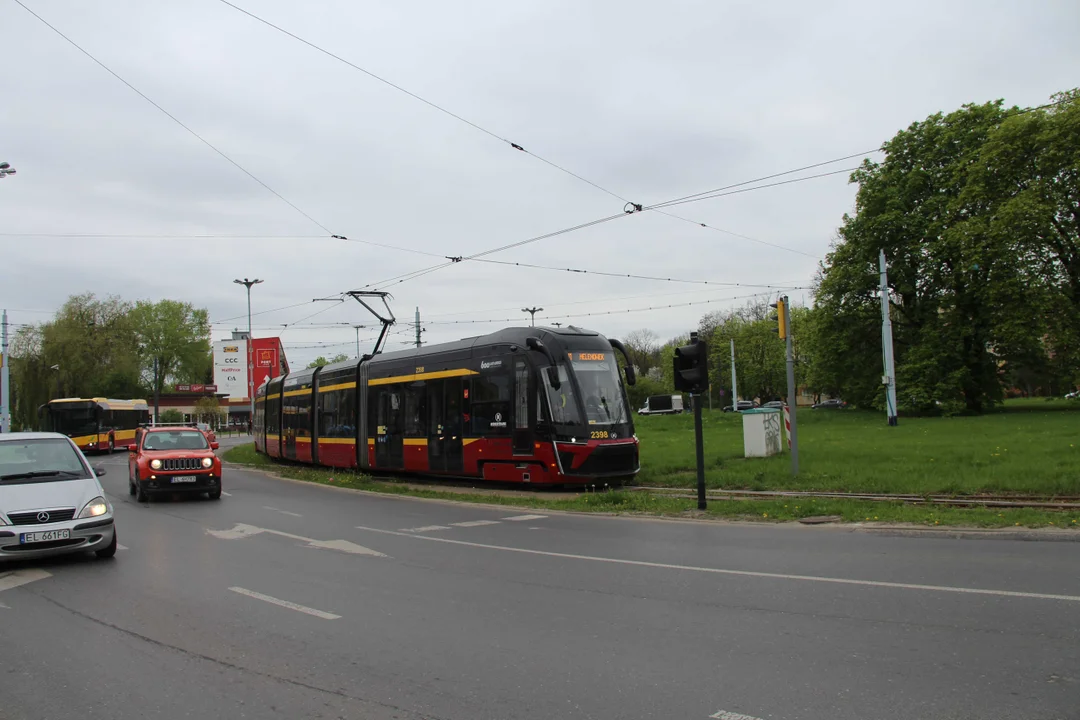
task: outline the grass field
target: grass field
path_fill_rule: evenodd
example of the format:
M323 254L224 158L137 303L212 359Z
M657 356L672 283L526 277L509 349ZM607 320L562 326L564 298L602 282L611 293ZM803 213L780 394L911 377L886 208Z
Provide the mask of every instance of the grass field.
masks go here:
M554 497L542 492L534 494L508 494L442 489L435 483L420 488L403 481L375 480L360 473L279 463L255 452L252 443L229 449L224 456L227 461L263 469L288 478L338 487L397 495L550 510L616 513L632 513L682 517L702 517L779 522L814 516L837 515L843 522L906 523L928 526L970 526L992 528L1067 528L1080 530L1080 512L1064 512L1022 508L1008 509L932 507L894 502L875 502L819 498L709 501L707 512L697 512L695 500L657 496L651 493L622 490L582 494L572 497Z
M788 452L768 459L743 457L742 416L705 410L703 420L707 487L730 489L781 489L923 494L1013 493L1039 495L1080 495L1080 402L1035 400L1009 401L1003 411L976 417L932 418L901 418L898 427L887 427L883 413L805 409L798 412L800 475L792 479ZM635 482L643 486L692 487L695 483L693 415L686 415L638 417L636 423L641 446L642 469Z

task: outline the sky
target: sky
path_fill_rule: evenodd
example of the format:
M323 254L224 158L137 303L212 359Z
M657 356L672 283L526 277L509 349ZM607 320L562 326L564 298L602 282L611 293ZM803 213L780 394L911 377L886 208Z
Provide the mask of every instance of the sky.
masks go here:
M424 343L453 340L530 322L522 307L542 307L535 322L573 324L617 338L644 327L667 339L695 329L702 315L784 292L802 302L845 214L854 211L855 190L844 173L670 207L682 220L649 211L625 214L623 198L646 206L849 155L860 156L777 179L785 180L854 167L900 129L932 113L997 99L1022 107L1043 104L1052 93L1078 86L1080 7L1075 1L721 2L400 2L236 0L234 4L465 120L460 120L259 22L219 0L20 1L237 164L232 164L11 0L0 0L0 158L18 171L0 182L0 303L15 324L44 322L72 294L87 292L131 300L178 299L209 309L216 340L247 324L245 292L233 279L261 278L251 292L255 336L280 336L294 367L321 355L356 354L356 324L364 353L371 349L377 323L357 302L310 302L360 288L387 290L397 319L386 350L412 343L414 309L420 308ZM486 260L547 266L564 270L464 261L400 283L386 280L439 264L444 256L467 256L617 214L617 219L485 256ZM699 281L710 285L566 272L564 268Z

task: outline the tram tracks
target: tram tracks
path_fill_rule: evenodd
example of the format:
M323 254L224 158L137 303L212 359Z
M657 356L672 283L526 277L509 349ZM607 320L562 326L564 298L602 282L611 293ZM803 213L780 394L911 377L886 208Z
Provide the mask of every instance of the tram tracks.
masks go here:
M856 500L882 502L899 502L916 505L936 505L962 507L1034 508L1045 509L1080 510L1080 496L1073 495L1063 496L1008 495L977 494L973 495L858 493L819 491L743 490L721 490L713 489L706 492L707 498L714 500L806 498ZM663 497L682 498L695 498L696 494L692 489L643 486L624 486L625 491L646 492Z

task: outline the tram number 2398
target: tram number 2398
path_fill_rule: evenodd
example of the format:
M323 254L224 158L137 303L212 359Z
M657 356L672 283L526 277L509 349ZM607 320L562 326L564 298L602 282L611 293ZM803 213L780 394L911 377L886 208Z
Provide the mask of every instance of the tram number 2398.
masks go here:
M609 431L603 430L598 431L591 431L591 439L609 439Z

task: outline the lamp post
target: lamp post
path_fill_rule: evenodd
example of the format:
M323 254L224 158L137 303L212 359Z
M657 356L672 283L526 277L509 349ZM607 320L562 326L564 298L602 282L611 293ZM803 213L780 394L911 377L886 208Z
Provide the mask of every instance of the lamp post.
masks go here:
M16 174L16 170L10 166L9 162L0 162L0 180L8 176Z
M522 312L530 313L531 317L531 326L535 326L535 313L543 311L543 307L534 307L532 308L523 308Z
M254 400L252 346L251 300L251 287L256 284L260 284L264 281L260 279L249 280L247 277L242 280L238 279L234 279L234 283L246 286L247 296L248 324L247 349L247 354L248 372L247 383L249 402L249 429L252 425L254 420Z

